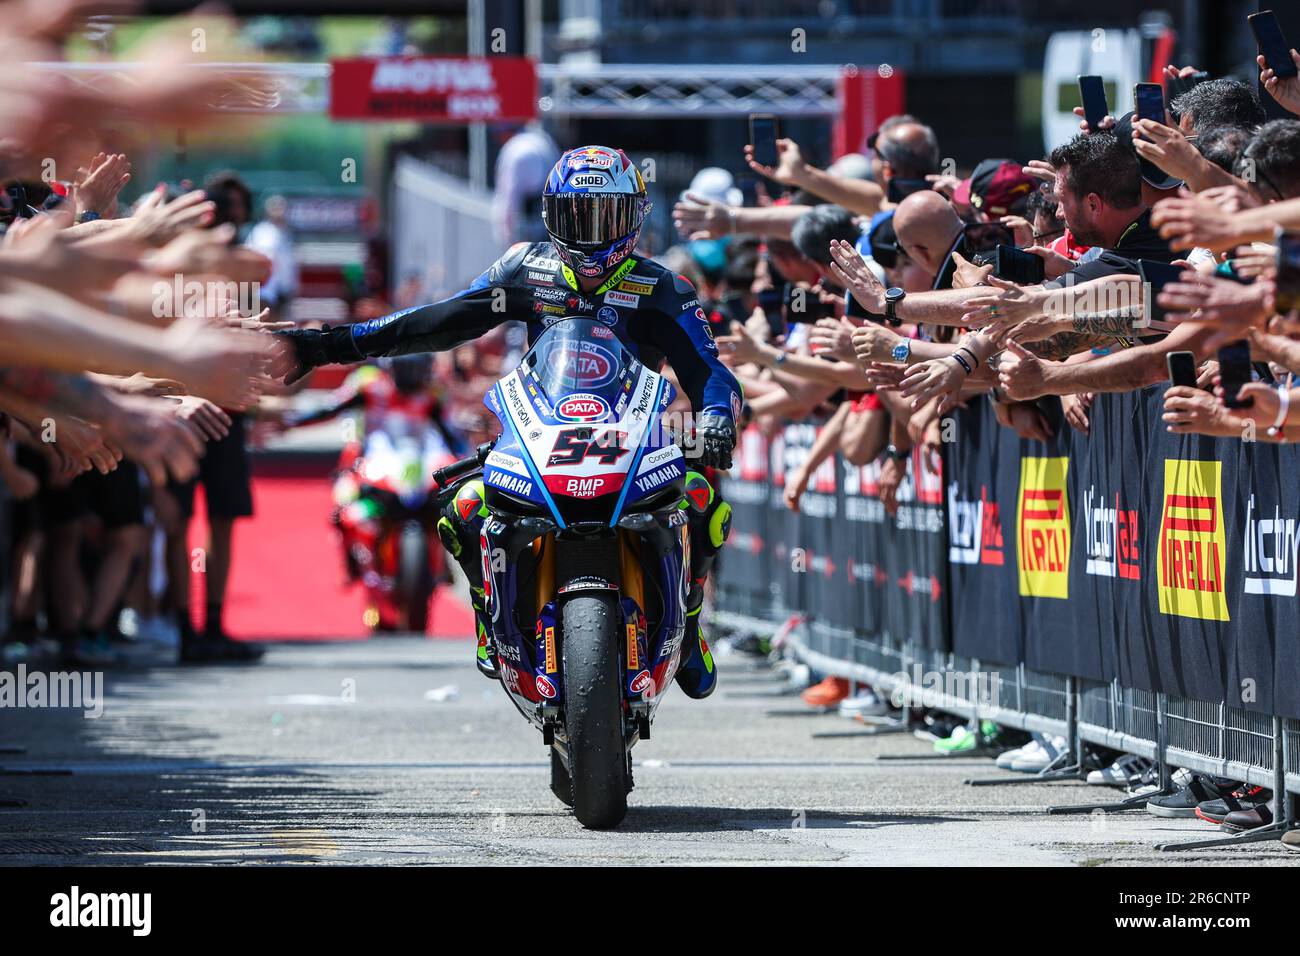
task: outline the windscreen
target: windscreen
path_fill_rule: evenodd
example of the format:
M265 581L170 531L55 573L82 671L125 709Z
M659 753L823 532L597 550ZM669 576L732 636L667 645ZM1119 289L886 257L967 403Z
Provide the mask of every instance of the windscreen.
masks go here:
M579 393L596 394L613 406L626 379L634 377L640 366L607 325L591 319L569 318L554 323L542 333L525 356L522 364L552 404L557 405L567 397Z

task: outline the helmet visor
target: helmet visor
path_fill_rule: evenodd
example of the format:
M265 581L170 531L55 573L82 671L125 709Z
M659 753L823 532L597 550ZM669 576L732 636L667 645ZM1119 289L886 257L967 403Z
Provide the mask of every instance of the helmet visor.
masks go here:
M640 196L613 194L563 194L543 196L543 219L548 232L565 243L580 246L600 246L627 236L639 227L643 214L644 198Z

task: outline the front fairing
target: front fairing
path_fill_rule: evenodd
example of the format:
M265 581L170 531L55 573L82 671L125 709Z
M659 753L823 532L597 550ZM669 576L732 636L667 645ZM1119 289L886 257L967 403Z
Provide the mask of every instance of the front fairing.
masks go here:
M592 319L566 318L553 323L541 334L515 370L498 382L484 400L504 426L501 437L485 462L484 481L489 490L552 517L561 529L580 522L615 525L628 508L646 497L658 494L685 475L684 458L663 425L662 416L676 394L671 384L638 361L608 326Z

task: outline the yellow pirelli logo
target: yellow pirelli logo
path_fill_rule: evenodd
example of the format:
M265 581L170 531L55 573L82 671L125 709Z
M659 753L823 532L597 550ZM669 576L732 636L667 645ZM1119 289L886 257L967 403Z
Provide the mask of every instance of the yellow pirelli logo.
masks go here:
M640 670L639 657L639 651L638 630L636 622L631 622L626 625L627 645L627 666L629 670Z
M1069 576L1068 571L1071 542L1070 516L1066 484L1069 460L1065 457L1026 457L1021 459L1021 477L1017 516L1017 540L1019 571L1019 593L1023 596L1069 599Z
M629 279L625 279L618 284L617 288L621 291L647 296L653 294L654 290L654 286L639 282Z
M555 640L554 635L555 627L549 626L545 628L544 638L545 640L545 668L547 673L553 673L557 671Z
M1226 544L1221 488L1221 463L1217 461L1193 461L1166 459L1164 465L1164 497L1159 538L1157 587L1160 613L1203 619L1225 621L1230 619L1224 584L1224 559Z

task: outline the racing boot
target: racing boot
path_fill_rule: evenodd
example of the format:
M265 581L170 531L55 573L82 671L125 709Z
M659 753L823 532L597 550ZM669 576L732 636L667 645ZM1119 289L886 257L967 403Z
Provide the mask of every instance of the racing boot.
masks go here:
M686 695L693 699L703 699L711 695L717 685L717 673L709 647L701 632L699 617L702 606L688 610L683 638L686 656L675 676L676 681Z
M684 659L676 675L677 682L687 696L697 700L708 697L716 687L717 677L715 665L707 643L701 632L700 615L704 601L705 585L716 556L729 534L731 508L714 490L703 474L689 470L685 480L682 508L689 512L689 531L691 538L691 585L686 604L686 625L683 637Z
M492 680L499 679L499 671L491 624L483 582L480 556L479 533L484 519L489 514L484 499L484 486L481 478L472 478L462 483L450 498L437 525L439 537L445 548L460 566L470 585L470 600L475 619L476 643L476 665L480 673Z
M471 604L474 611L477 641L476 665L480 673L492 680L500 679L496 651L492 636L490 618L486 610L483 589L472 589Z

